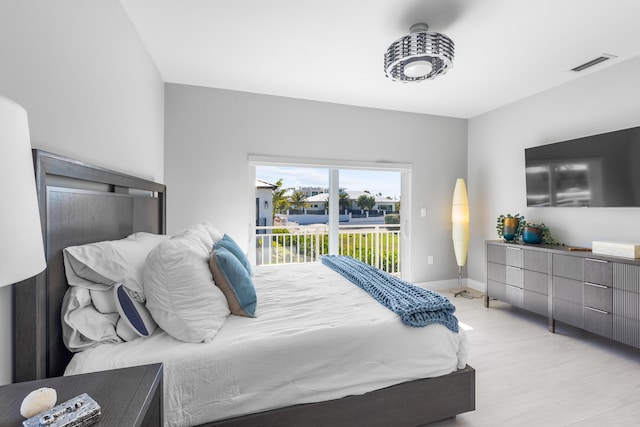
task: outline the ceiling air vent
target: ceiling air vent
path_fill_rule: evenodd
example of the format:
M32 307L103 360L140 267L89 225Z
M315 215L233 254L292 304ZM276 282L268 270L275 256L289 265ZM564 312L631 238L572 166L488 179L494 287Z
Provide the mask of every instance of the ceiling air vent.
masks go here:
M602 55L589 61L578 66L570 70L575 72L579 72L594 66L610 59L616 58L616 56L614 55L606 54L602 54Z

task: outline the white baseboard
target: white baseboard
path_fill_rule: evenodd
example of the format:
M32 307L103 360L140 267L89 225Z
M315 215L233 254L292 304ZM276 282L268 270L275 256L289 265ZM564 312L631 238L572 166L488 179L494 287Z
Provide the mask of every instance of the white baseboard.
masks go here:
M430 290L437 291L451 289L459 287L457 279L452 279L450 280L434 281L413 283L416 285ZM464 288L466 285L466 279L462 279L461 283Z
M482 293L486 293L486 288L485 283L478 281L470 279L467 279L467 286L471 289L473 289Z
M457 288L459 285L457 279L452 279L448 280L434 281L415 283L418 286L435 291L451 289ZM464 278L461 280L462 288L467 287L474 290L484 293L485 291L485 283L477 281L470 279Z

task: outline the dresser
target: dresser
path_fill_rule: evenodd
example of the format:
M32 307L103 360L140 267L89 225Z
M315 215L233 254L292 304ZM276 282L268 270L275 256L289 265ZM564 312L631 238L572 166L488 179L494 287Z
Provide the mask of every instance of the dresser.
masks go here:
M556 322L564 323L625 344L640 348L640 260L598 255L583 251L572 251L562 246L532 245L486 241L487 268L485 306L489 307L491 299L500 300L546 317L550 331L555 332Z

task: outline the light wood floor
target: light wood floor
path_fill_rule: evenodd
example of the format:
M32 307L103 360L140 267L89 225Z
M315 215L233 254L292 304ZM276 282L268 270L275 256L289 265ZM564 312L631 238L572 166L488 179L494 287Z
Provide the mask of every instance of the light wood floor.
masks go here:
M482 299L466 299L446 293L457 308L457 318L474 329L467 332L470 344L469 364L476 369L476 410L441 422L430 424L430 427L475 426L640 426L640 350L633 349L562 324L557 324L556 333L547 332L547 319L512 307L504 302L491 301L491 308L485 309Z

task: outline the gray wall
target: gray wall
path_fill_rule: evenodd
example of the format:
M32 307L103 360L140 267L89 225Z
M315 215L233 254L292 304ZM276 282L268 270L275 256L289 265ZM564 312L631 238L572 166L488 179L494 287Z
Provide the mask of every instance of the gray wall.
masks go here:
M530 222L543 222L549 226L556 240L570 245L590 247L593 240L626 241L640 243L640 228L637 224L640 208L527 208L525 196L524 148L640 125L640 56L590 74L568 83L469 120L468 154L469 158L468 183L472 219L470 253L474 254L469 261L469 279L485 283L484 239L496 239L495 222L499 214L522 213Z
M42 149L120 171L159 181L163 181L164 97L164 84L119 1L58 0L54 1L28 0L2 1L0 16L0 93L22 105L28 113L33 148ZM0 385L11 382L12 344L11 287L0 288Z
M346 106L342 105L182 85L168 84L165 89L165 175L168 188L168 231L172 232L199 221L208 220L221 230L233 236L243 248L248 249L250 224L254 222L255 200L249 191L254 184L249 173L248 154L369 162L382 161L413 164L413 177L411 221L412 280L418 282L452 279L457 271L451 240L451 201L456 178L466 176L467 120ZM434 255L434 265L426 265L426 255ZM420 217L420 207L427 207L427 218Z

